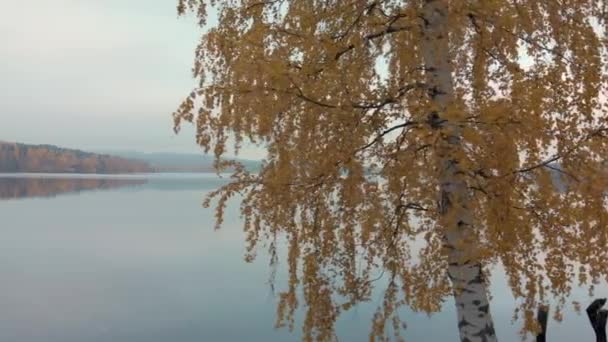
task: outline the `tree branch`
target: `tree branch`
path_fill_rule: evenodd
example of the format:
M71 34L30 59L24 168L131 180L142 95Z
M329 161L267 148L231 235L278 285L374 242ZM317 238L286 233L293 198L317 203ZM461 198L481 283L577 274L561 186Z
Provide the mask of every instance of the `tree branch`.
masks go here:
M409 30L413 27L409 25L403 26L394 26L390 25L385 29L381 31L364 36L363 40L367 42L384 36L390 34L394 33ZM336 61L340 59L341 56L354 49L356 45L352 44L337 53L334 58Z
M531 37L520 34L513 32L502 26L495 26L495 24L492 20L477 16L472 13L468 13L469 18L475 18L488 23L499 29L516 38L523 41L528 44L536 47L540 49L548 52L555 56L556 56L571 63L575 62L569 58L562 53L558 49L548 47L545 45L536 41Z
M295 94L297 97L308 102L327 108L337 108L337 106L335 105L325 103L315 99L313 99L309 97L304 94L302 89L298 86L292 78L288 76L289 79L293 86L297 91L297 94Z
M389 128L383 131L376 136L376 138L369 143L362 147L356 150L355 153L362 151L370 147L379 141L386 135L398 129L403 128L417 124L417 122L415 121L408 121L403 123Z
M419 88L423 89L428 88L426 84L421 82L417 82L412 84L409 84L398 89L397 94L393 96L386 97L386 98L376 103L353 103L353 107L359 109L376 109L384 107L388 104L395 103L408 92L411 90Z
M378 3L374 2L364 7L359 13L353 22L347 27L345 31L340 34L336 35L338 36L333 37L334 39L341 40L345 38L350 32L360 21L363 16L367 11L368 15Z
M550 158L536 164L523 168L514 171L510 173L511 174L524 173L532 171L538 168L544 167L548 167L548 165L570 155L581 147L583 143L597 136L599 136L603 133L608 131L608 128L604 127L600 127L578 141L573 147L561 154L556 154ZM505 174L503 177L509 175L509 174Z

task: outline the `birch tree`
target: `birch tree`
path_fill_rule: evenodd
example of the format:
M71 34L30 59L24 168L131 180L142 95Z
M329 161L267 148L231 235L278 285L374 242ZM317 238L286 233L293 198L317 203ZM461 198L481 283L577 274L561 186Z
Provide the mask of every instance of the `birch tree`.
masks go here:
M608 122L606 99L608 80L607 1L599 0L179 0L178 13L194 12L206 30L197 49L193 71L200 84L174 113L176 131L184 121L195 123L197 143L217 157L217 167L235 166L232 182L211 194L205 204L215 203L219 226L227 200L239 193L250 260L260 245L268 246L273 263L278 262L277 245L285 238L288 248L285 264L290 277L279 299L276 324L294 329L296 308L304 308L303 335L305 341L335 340L334 324L341 313L381 291L385 300L371 321L370 341L401 337L399 307L406 306L418 311L436 312L448 296L454 297L461 341L496 341L490 308L488 274L493 265L502 264L526 331L535 330L534 309L551 298L564 305L573 286L592 286L607 279L607 190L606 166ZM221 161L228 148L237 151L244 144L255 144L266 152L260 173L250 173L236 163Z

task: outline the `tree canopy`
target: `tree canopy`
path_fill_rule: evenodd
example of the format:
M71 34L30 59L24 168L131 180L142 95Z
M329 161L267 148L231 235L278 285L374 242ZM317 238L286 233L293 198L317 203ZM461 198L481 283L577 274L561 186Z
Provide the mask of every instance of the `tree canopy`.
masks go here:
M304 340L332 340L335 321L341 312L370 297L379 271L387 281L384 303L372 320L371 338L385 339L390 326L399 334L398 306L404 305L427 312L437 311L445 297L453 294L454 284L446 272L450 265L450 249L461 249L463 259L474 260L486 273L493 264L503 264L511 289L519 302L526 331L534 328L534 308L554 296L563 305L573 286L592 286L608 279L607 223L608 79L607 1L600 0L457 0L179 0L178 12L194 11L204 27L211 16L218 19L204 34L196 52L193 71L200 84L174 114L177 130L184 120L196 124L196 142L220 159L229 148L254 143L267 150L262 170L254 175L239 167L230 183L210 195L218 199L217 216L220 224L227 199L240 193L250 259L260 242L268 242L275 261L277 240L287 239L288 290L280 295L277 323L294 326L294 313L299 304L307 308L303 324ZM460 244L446 241L451 226L464 226L458 210L442 211L442 200L456 201L439 195L445 188L442 166L448 161L452 176L465 191L461 195L471 222Z

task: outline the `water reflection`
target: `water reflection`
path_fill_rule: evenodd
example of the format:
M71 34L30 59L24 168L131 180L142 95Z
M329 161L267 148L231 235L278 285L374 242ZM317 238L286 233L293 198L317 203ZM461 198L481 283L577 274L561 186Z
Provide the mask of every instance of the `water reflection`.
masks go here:
M53 197L62 194L101 189L109 189L132 186L137 186L147 183L147 179L127 178L58 178L54 177L46 178L40 178L26 177L22 178L12 177L0 177L0 199L15 199L31 197Z
M267 282L269 276L268 257L262 252L253 264L243 261L245 236L236 202L226 208L226 221L221 231L214 231L213 211L201 208L201 201L206 192L216 188L223 182L214 175L164 175L94 178L97 184L126 184L107 191L83 191L78 196L60 196L48 201L26 199L0 202L0 342L241 342L300 342L302 317L298 318L293 334L286 329L274 330L278 293L285 290L287 275L283 266L278 268L276 293L271 292ZM457 341L457 324L453 301L447 300L441 312L430 316L404 309L405 341ZM520 323L510 324L515 306L502 270L496 267L492 281L492 311L500 341L519 341ZM339 341L366 342L374 312L384 299L380 293L340 316L337 325ZM548 341L557 342L594 340L587 316L576 314L572 307L567 306L562 323L549 321ZM12 177L0 176L0 189L11 183L13 188L20 183L38 184L87 183L91 176L46 176L41 179L25 179L21 175ZM582 288L573 289L573 299L585 306L591 301ZM597 287L596 296L606 296L608 289L603 285ZM284 247L279 254L284 261Z
M228 179L225 175L219 176L213 173L172 173L150 174L120 175L72 174L62 174L0 173L0 200L5 200L36 197L54 197L58 195L96 190L119 189L174 191L210 190L215 189Z

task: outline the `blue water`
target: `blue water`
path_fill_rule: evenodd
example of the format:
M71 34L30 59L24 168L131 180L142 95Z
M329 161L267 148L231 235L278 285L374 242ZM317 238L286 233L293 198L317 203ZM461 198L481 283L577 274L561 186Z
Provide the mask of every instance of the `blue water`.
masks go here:
M0 341L5 342L132 342L249 341L272 342L299 341L299 328L293 333L274 329L276 298L267 283L270 272L263 254L252 264L243 262L244 244L239 218L235 208L230 208L222 230L213 231L213 212L200 207L204 194L223 183L213 175L143 175L124 178L144 181L123 183L102 189L88 187L39 196L40 188L21 191L19 196L0 198ZM447 301L442 312L431 316L405 312L407 328L404 334L407 341L457 341L457 330L453 302ZM511 325L514 303L499 273L494 280L492 309L500 341L518 341L519 324ZM340 341L366 341L373 310L383 302L379 294L371 301L343 314L337 326ZM592 341L593 335L586 317L568 310L563 323L549 322L549 341ZM16 184L21 176L13 175L0 182L4 188ZM575 293L583 304L590 302L582 290ZM59 179L86 179L92 176L63 176ZM277 291L283 288L280 271ZM33 180L41 175L28 175Z

